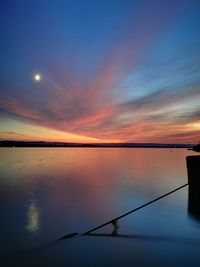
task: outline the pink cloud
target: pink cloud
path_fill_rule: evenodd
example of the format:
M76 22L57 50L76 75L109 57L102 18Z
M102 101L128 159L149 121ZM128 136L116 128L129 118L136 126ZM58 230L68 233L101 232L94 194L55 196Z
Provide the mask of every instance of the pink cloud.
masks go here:
M76 80L76 70L71 66L61 66L48 59L44 62L47 67L47 74L42 83L34 87L35 91L29 90L10 83L5 87L0 102L1 109L16 116L23 119L29 123L38 125L71 133L84 135L98 138L117 139L131 141L153 140L157 136L161 136L163 131L172 131L170 126L158 125L157 121L149 121L152 110L159 112L165 106L169 106L173 99L177 101L184 101L188 97L193 97L198 93L198 89L194 89L194 92L189 90L186 94L178 94L161 90L140 99L134 99L121 104L121 99L114 95L114 91L134 68L141 62L157 38L162 32L173 17L178 6L179 1L146 1L146 4L139 10L136 18L129 17L125 24L119 29L119 33L111 39L99 62L97 62L97 71L88 83L81 83ZM125 124L119 120L120 115L126 115L127 113L133 114L133 118L130 117ZM180 129L180 127L173 131L176 135ZM16 95L11 95L14 90ZM139 118L134 118L136 113ZM5 88L9 88L8 92Z

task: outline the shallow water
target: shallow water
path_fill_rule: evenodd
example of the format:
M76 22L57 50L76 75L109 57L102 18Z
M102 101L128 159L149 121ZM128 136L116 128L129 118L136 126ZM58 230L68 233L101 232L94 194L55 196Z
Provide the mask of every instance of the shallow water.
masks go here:
M180 186L187 183L186 156L196 153L182 149L130 148L5 148L0 148L0 208L1 214L0 227L1 231L0 246L2 252L21 251L46 244L72 232L82 233L97 225L116 217L148 201ZM131 239L132 235L139 240L154 241L166 240L172 244L190 242L200 244L200 228L198 222L192 220L187 214L187 187L152 205L124 218L120 222L120 233L122 237ZM101 235L108 235L112 229L108 226L97 231ZM92 247L99 246L95 238ZM170 247L165 243L165 252ZM123 254L123 245L121 249Z

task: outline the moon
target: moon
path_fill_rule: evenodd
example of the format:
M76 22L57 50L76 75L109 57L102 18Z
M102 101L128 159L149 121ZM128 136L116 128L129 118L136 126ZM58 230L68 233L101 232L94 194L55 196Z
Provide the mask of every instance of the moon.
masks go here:
M37 73L37 74L34 75L34 80L38 82L41 81L41 75Z

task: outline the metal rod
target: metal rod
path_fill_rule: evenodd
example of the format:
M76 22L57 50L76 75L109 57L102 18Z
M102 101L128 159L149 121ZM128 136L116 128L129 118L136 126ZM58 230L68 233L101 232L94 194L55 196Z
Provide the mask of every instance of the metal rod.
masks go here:
M161 199L181 189L187 186L189 184L187 183L183 185L165 194L150 201L130 211L124 214L109 221L94 228L82 234L83 235L87 235L92 232L109 224L113 223L113 221L116 221L124 217L141 209Z

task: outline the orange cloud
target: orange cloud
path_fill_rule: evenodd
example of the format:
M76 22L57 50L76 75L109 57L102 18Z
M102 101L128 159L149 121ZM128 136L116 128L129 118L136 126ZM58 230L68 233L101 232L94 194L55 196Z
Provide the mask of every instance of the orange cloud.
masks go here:
M72 66L61 66L55 62L48 59L43 59L43 64L46 68L46 76L44 75L42 82L36 85L32 85L28 88L16 84L16 82L4 82L1 86L1 93L0 106L4 115L17 120L22 120L31 127L41 127L46 130L46 135L42 130L42 135L33 131L39 139L47 140L87 142L123 141L142 142L152 142L168 140L177 140L178 134L182 134L181 140L193 140L196 136L196 130L193 130L191 124L186 130L187 136L184 136L184 129L192 120L195 121L200 117L188 117L181 124L177 125L177 119L173 122L171 117L175 117L177 103L185 103L188 101L193 101L199 93L199 87L187 88L177 88L180 90L168 89L162 89L149 93L142 97L125 100L115 93L130 72L141 63L150 48L160 34L174 15L174 11L178 6L178 1L169 2L157 1L152 5L151 1L147 1L145 5L138 11L138 16L128 18L125 24L119 29L119 33L111 39L102 55L101 59L96 64L96 71L91 79L86 83L82 83L76 79L78 75ZM7 138L9 131L13 137L15 132L18 139L20 130L7 131ZM27 135L27 131L21 131L22 136ZM28 136L34 139L34 135L29 132ZM163 125L163 117L168 124ZM164 134L169 131L169 135ZM169 111L174 108L172 112Z

